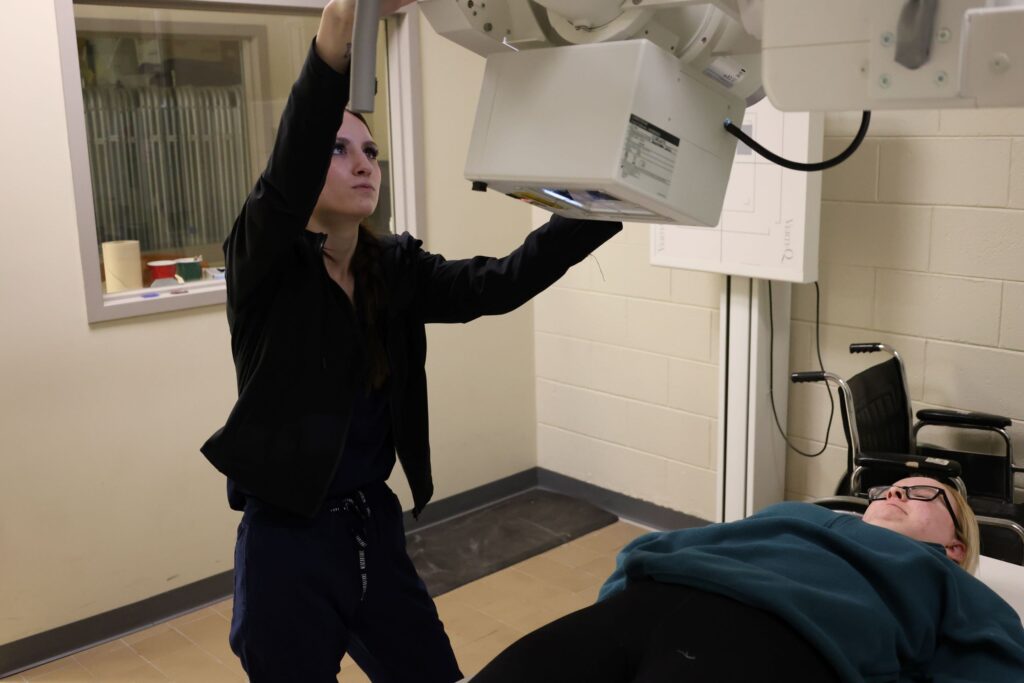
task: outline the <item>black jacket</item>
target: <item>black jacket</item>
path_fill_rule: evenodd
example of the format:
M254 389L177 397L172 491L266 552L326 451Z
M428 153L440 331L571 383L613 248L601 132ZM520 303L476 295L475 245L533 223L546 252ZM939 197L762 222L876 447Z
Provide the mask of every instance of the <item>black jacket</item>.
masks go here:
M324 236L305 230L324 182L349 91L348 76L336 73L311 50L284 111L271 157L236 221L225 245L228 317L239 397L225 424L200 449L210 462L249 493L278 507L305 516L313 516L321 506L343 450L360 360L359 326L351 306L340 305L321 255ZM578 221L557 217L528 235L524 244L503 259L479 257L451 262L421 249L421 242L407 234L382 238L380 263L388 304L382 313L389 368L388 386L395 447L413 494L417 516L432 496L425 367L427 322L467 322L480 316L510 312L556 281L572 266L621 229L620 223Z

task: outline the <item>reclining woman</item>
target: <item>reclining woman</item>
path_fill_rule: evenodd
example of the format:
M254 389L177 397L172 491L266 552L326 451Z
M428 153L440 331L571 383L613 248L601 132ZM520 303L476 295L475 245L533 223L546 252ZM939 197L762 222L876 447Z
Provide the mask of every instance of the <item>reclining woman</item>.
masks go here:
M598 683L720 681L852 682L913 681L1024 681L1024 629L1016 612L972 574L978 563L979 538L977 521L961 495L953 488L930 478L912 477L869 491L871 502L862 518L794 501L773 505L745 520L686 530L651 533L637 538L619 553L616 570L603 586L597 603L553 622L514 643L473 679L473 683L584 681Z

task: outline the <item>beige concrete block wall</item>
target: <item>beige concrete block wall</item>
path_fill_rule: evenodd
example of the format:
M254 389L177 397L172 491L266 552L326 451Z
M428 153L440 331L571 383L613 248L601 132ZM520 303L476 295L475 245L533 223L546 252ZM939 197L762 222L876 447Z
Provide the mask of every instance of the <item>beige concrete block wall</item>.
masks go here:
M43 0L5 0L5 21L0 22L0 81L7 96L0 118L0 321L0 645L154 596L230 569L238 514L227 509L224 480L201 456L197 448L225 419L236 395L224 307L216 306L89 326L87 322L53 3ZM532 313L528 307L507 317L430 330L429 361L436 497L445 497L536 465ZM502 197L471 193L461 173L483 60L436 37L424 22L422 59L426 147L426 247L452 257L509 251L528 231L528 210ZM409 507L406 485L396 475L396 487Z
M715 464L718 399L718 312L723 278L717 275L652 267L648 261L648 226L627 224L626 229L566 275L556 286L536 299L534 308L537 410L537 465L621 493L708 519L714 518Z
M1024 186L1024 110L876 112L863 149L846 164L824 175L821 248L821 343L826 368L846 377L868 366L868 357L849 355L849 342L882 341L896 347L905 358L914 408L936 406L993 412L1011 417L1018 452L1024 451ZM787 495L796 499L830 494L845 468L845 445L837 412L826 453L811 461L790 451L787 466ZM800 448L817 450L824 442L829 403L821 387L801 385L790 388L789 435ZM792 370L817 368L814 353L814 288L809 285L794 288L791 359ZM849 142L859 121L859 114L829 114L826 119L826 149L836 152ZM992 449L992 439L974 433L925 432L931 441L958 447Z

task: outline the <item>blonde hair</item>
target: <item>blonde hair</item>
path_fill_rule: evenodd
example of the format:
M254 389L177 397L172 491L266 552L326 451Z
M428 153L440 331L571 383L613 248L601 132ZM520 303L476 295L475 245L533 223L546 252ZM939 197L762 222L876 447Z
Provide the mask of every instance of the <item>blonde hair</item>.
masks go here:
M963 560L960 565L963 569L972 575L976 573L979 564L980 546L980 535L979 526L975 514L960 491L953 486L942 484L952 502L958 518L960 530L955 532L957 540L961 541L965 547L965 552Z

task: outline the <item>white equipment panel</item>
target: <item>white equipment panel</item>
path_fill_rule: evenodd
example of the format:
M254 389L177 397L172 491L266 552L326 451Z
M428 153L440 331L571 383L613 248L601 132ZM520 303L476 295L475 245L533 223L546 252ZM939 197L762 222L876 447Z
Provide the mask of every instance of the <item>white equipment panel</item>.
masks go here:
M651 225L650 261L654 265L792 282L805 283L817 280L817 270L821 191L821 174L787 170L756 154L741 142L737 147L720 222L713 228L689 225ZM822 158L823 116L819 113L784 113L777 110L766 99L747 110L742 127L746 133L775 153L795 161L817 161Z
M817 111L1024 106L1024 38L1024 2L1020 0L942 0L937 2L925 61L909 66L896 61L901 39L901 14L910 4L891 0L760 0L763 13L762 50L762 86L774 104L786 111Z

